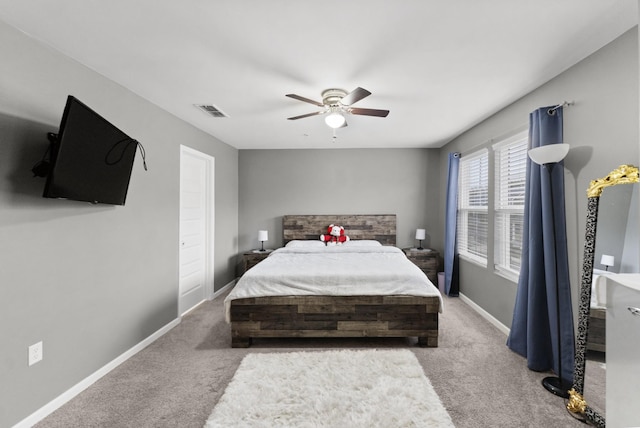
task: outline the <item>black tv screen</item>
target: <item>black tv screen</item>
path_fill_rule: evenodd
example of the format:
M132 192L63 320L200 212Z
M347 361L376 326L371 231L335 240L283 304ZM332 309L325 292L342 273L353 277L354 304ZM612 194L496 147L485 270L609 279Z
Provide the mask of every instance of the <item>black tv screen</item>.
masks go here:
M47 198L59 198L115 205L124 205L128 189L132 169L138 143L73 96L68 96L58 135L51 139L50 167L43 196Z

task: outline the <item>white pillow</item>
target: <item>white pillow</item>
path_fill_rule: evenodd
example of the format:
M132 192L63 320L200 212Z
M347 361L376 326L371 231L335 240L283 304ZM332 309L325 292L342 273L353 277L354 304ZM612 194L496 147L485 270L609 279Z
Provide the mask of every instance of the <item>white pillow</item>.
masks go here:
M325 243L321 241L317 240L291 240L284 246L287 247L324 247Z
M354 246L382 246L382 245L379 241L375 240L350 240L348 241L343 243L343 245Z

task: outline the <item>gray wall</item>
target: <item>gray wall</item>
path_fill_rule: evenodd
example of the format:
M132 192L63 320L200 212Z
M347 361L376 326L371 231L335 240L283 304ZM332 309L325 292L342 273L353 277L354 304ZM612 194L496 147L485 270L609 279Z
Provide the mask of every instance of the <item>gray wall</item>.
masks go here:
M574 316L577 316L578 293L582 259L586 213L586 190L591 180L605 176L613 169L622 164L639 164L638 73L638 36L636 27L594 54L516 102L481 123L443 147L440 154L441 163L446 164L448 152L458 151L465 155L483 147L490 147L496 139L517 129L527 123L529 113L539 107L558 104L563 101L574 101L575 105L566 108L564 116L564 141L572 146L565 162L565 174L567 229ZM516 284L494 274L491 261L488 268L482 268L469 262L460 261L460 291L507 326L511 325L516 289ZM444 201L445 182L441 182L441 205ZM489 251L489 260L494 256L490 240ZM445 227L442 220L440 227Z
M385 149L305 150L241 150L239 157L239 208L239 249L246 250L259 247L257 235L259 229L268 229L270 241L264 244L270 248L282 246L282 216L288 214L397 214L397 245L401 247L415 246L415 228L427 229L428 239L422 243L442 250L438 245L442 240L442 233L438 224L438 204L440 176L442 172L437 149Z
M0 22L0 225L0 426L12 426L156 331L177 318L178 258L179 145L184 144L212 155L216 158L215 265L215 287L219 288L234 279L238 210L238 152L156 107L127 90ZM47 146L46 132L57 132L67 94L73 94L145 146L149 171L145 173L139 157L135 160L126 206L117 207L41 198L45 180L32 177L30 169L42 157ZM44 360L31 367L27 367L27 347L41 340L44 345Z

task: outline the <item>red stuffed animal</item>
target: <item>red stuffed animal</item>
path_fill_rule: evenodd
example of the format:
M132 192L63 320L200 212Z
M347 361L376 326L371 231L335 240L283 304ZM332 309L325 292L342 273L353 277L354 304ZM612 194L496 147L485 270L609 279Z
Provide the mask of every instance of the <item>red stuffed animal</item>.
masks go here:
M321 235L320 240L324 242L328 245L340 245L345 242L349 241L351 239L345 235L345 231L344 227L332 224L328 226L327 234Z

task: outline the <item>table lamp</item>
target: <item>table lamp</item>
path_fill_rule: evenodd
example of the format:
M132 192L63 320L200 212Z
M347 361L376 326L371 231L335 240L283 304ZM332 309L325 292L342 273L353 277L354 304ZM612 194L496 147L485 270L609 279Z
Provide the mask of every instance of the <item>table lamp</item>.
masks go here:
M422 246L422 240L424 240L426 236L426 230L424 229L417 229L416 232L415 239L419 241L419 245L417 249L419 250L423 250L424 249Z
M615 262L615 257L611 255L607 255L603 254L601 258L601 262L600 263L605 266L605 271L608 271L609 266L614 266Z
M267 241L268 239L268 231L266 230L259 230L258 235L258 239L261 243L261 247L260 251L266 251L264 248L264 241Z

